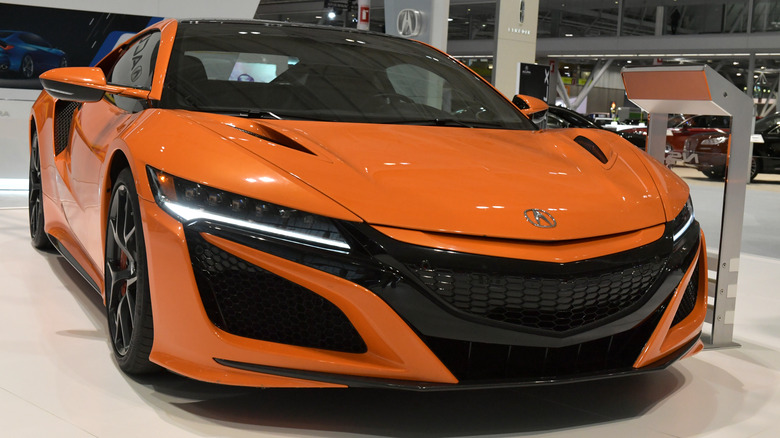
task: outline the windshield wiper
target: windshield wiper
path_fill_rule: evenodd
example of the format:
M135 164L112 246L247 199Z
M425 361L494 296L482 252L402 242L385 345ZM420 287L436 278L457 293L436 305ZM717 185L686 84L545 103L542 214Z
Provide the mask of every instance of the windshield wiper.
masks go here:
M223 111L218 111L218 112L239 117L250 118L271 119L278 120L282 120L282 117L270 111L263 110L249 109L235 109L237 110Z
M197 109L199 111L209 112L238 117L262 119L281 120L286 120L290 119L295 120L324 121L335 121L332 120L313 117L309 117L304 115L288 114L274 112L266 110L252 109L244 109L240 108L232 109L208 107L202 107Z
M474 121L464 121L453 118L433 118L431 119L416 119L406 120L402 119L380 122L386 124L420 125L423 126L455 126L471 128L481 128L485 127L490 128L499 127L503 127L501 123Z

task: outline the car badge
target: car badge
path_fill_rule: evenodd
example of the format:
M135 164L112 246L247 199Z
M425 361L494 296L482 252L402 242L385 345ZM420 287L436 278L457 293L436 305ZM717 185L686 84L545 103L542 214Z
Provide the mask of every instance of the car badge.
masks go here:
M540 228L554 228L557 224L554 218L551 214L544 210L538 209L527 209L524 213L526 220L533 225Z
M419 36L422 31L423 19L422 14L420 11L413 9L404 9L399 12L397 19L397 30L399 35L407 38Z

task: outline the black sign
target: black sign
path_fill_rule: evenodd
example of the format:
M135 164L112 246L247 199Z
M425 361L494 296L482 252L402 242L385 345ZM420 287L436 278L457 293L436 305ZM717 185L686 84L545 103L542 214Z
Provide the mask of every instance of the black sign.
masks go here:
M519 94L531 96L542 100L546 102L547 98L550 79L550 67L542 65L520 63Z

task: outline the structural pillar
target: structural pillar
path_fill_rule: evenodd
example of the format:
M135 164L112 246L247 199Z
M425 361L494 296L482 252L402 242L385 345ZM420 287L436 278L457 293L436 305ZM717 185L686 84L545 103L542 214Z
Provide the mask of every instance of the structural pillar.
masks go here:
M536 55L536 39L539 4L539 0L496 0L496 27L493 76L493 84L501 93L511 98L519 89L520 63L534 63Z

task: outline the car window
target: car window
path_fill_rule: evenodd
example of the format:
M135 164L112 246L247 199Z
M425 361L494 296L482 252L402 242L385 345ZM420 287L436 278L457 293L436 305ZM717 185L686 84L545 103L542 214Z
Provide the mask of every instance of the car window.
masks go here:
M249 82L270 83L290 67L298 63L298 58L266 53L246 53L203 51L187 51L184 56L196 58L203 66L208 80L234 81Z
M20 35L20 39L29 44L45 47L52 47L49 43L39 36L35 34L29 33L24 33Z
M508 101L471 72L446 55L421 44L380 35L360 34L329 29L242 23L238 24L221 24L205 22L183 22L179 25L167 72L161 100L161 107L228 113L257 113L272 117L365 123L399 123L519 129L534 129L533 125Z
M123 53L114 66L109 76L108 81L109 84L139 89L150 90L152 82L155 62L161 36L159 32L153 32L143 37L134 43Z
M680 123L677 127L680 128L686 127L691 128L717 128L726 129L730 127L730 117L724 116L697 115L689 118Z
M770 133L776 133L778 125L780 125L780 115L774 115L766 117L755 122L755 132L760 133L771 129L775 132L768 132Z
M393 92L406 97L417 103L427 105L439 109L447 111L452 108L451 86L445 79L434 73L415 65L405 64L401 64L388 67L384 72L392 85Z

